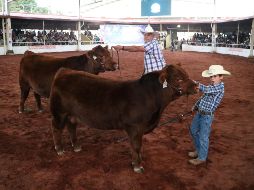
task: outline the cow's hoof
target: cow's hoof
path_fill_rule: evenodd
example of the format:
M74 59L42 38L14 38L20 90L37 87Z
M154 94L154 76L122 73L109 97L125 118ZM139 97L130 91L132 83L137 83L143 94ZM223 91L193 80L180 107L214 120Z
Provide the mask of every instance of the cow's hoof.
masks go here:
M55 148L56 151L59 156L65 155L64 154L64 150L63 149Z
M80 152L82 149L80 145L75 145L77 146L73 146L74 153L75 152Z
M39 113L43 113L45 111L43 109L39 109L38 111Z
M134 172L139 173L144 173L144 168L141 166L136 166L133 168Z
M57 151L57 154L60 156L64 155L64 151Z
M25 108L22 112L22 110L19 110L19 113L31 113L33 110L29 108Z

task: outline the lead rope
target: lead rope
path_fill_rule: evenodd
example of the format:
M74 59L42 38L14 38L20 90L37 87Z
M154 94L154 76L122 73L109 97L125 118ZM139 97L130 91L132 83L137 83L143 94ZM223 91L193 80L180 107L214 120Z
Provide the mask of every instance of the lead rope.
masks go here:
M183 117L192 115L192 110L188 111L190 110L188 110L189 100L187 95L187 102L185 112L181 114L179 114L175 117L168 120L169 121L164 122L159 125L160 126L170 123L182 121L183 119ZM188 124L188 128L190 131L190 124L188 121L187 126Z
M120 78L122 78L122 76L120 66L119 55L119 51L117 50L116 49L117 55L118 59L117 57L118 63L117 61L118 67L119 72L120 70ZM113 60L113 55L114 55L113 51L113 47L111 47L112 58Z
M192 140L193 138L191 131L191 121L187 121L186 123L186 127L188 130L189 134ZM187 97L187 104L186 109L188 109L188 101L189 103L188 99L188 95ZM191 109L191 115L193 115L193 111Z

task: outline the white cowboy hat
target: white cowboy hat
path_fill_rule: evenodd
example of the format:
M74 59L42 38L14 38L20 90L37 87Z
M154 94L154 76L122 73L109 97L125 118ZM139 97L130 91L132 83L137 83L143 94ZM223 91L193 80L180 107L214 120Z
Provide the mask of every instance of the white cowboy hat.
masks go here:
M146 33L155 33L155 32L151 26L152 25L148 24L145 29L145 30L141 32L145 34Z
M210 77L216 75L231 75L231 73L225 70L224 70L223 66L219 65L211 65L209 68L209 70L206 70L202 72L202 76L205 77Z

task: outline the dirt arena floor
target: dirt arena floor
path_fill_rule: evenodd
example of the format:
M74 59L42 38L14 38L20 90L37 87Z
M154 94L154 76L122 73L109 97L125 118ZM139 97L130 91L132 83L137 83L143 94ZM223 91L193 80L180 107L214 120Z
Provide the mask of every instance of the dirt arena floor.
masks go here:
M210 80L201 77L201 72L206 69L212 64L222 64L224 68L232 73L231 77L225 78L225 95L220 107L215 114L210 141L210 149L207 164L197 167L189 164L187 153L193 148L188 129L192 116L185 117L182 122L169 123L157 128L151 133L144 136L142 150L145 172L141 174L134 173L131 167L131 158L128 140L125 139L126 135L123 131L106 131L90 128L84 125L78 127L78 134L83 150L77 153L73 152L70 143L67 132L64 132L65 155L60 157L54 150L51 132L51 117L49 112L47 99L43 99L44 113L37 113L34 99L31 92L26 105L32 110L27 114L18 114L19 98L20 94L18 80L19 63L22 55L0 56L0 190L254 190L254 126L253 122L254 108L254 61L250 59L234 56L204 53L186 52L177 52L163 51L168 64L181 63L183 68L188 72L191 78L206 84ZM142 53L136 53L120 52L120 61L121 71L103 73L99 76L120 80L137 79L142 75L143 59ZM163 114L161 123L189 110L201 94L196 94L188 98L182 97L169 105ZM49 53L50 56L63 57L81 54L81 52L71 52L67 53Z

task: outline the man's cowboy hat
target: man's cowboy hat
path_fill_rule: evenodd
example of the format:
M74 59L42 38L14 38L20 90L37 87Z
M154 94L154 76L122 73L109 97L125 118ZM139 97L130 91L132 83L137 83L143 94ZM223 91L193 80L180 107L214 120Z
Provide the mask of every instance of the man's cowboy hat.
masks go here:
M231 75L231 73L225 70L224 70L223 66L219 65L211 65L209 68L209 70L206 70L202 72L202 76L205 77L210 77L216 75Z
M151 26L152 25L148 24L145 29L146 30L142 31L143 34L148 33L155 33L155 32Z

